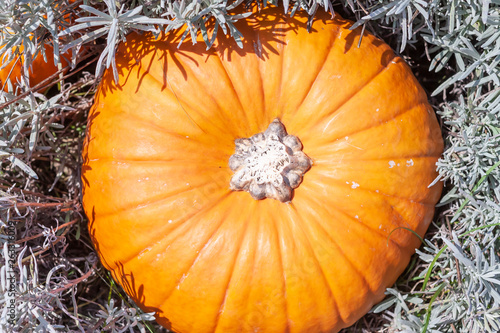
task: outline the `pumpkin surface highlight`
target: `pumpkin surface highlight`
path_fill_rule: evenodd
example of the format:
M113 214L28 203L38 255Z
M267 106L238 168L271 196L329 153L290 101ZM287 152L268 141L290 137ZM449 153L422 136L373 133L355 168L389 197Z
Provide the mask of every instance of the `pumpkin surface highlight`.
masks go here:
M177 332L335 332L354 323L384 296L384 292L401 274L420 241L406 227L423 236L431 220L442 185L427 187L436 177L435 163L444 149L439 126L425 94L408 67L386 44L366 33L358 49L360 29L349 31L350 21L319 14L307 33L307 16L297 13L290 19L279 9L267 8L235 24L244 37L242 50L219 31L214 47L208 51L201 39L194 46L188 39L177 49L183 30L157 40L148 35L131 34L115 55L121 81L115 85L111 71L105 73L89 118L82 171L83 205L89 220L89 230L102 263L144 311L155 311L159 323ZM288 204L272 199L255 200L248 192L231 190L230 157L235 154L235 141L264 132L276 118L283 124L288 134L298 138L312 163Z

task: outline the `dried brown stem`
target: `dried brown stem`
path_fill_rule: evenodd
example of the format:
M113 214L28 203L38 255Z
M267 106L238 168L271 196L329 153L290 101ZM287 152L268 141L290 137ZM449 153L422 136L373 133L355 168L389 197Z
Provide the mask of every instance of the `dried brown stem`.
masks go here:
M57 240L51 244L51 246L34 253L33 256L35 257L40 255L44 253L52 247L63 239L64 239L66 235L70 229L68 228L67 230L66 228L60 236L57 236ZM22 259L22 263L23 263L27 262L30 258L30 256L28 256Z
M32 236L26 237L15 242L16 244L20 244L37 238L43 236L43 232ZM55 229L54 228L54 232L56 232L61 229L76 223L77 221L78 223L78 219L73 219L75 220L70 221L59 226Z
M40 203L30 202L20 203L16 203L16 207L20 208L21 207L27 207L46 208L57 207L63 205L72 204L75 202L73 201L69 201L71 202L67 202L49 203Z
M95 269L97 265L97 262L94 262L94 263L87 273L86 273L82 276L78 278L68 281L68 283L64 286L56 289L50 290L53 293L58 293L70 288L79 283L85 280L91 276Z
M60 198L51 196L49 196L38 193L9 186L1 185L0 184L0 189L9 190L16 192L20 192L20 193L32 196L34 196L47 199L48 200L60 201L65 200L64 198Z

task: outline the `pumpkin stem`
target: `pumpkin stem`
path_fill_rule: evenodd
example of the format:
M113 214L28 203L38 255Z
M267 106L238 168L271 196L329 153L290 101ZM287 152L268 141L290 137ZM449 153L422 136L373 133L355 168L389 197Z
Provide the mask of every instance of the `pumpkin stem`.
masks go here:
M229 158L229 166L234 173L230 182L230 189L237 191L247 191L256 200L270 198L285 202L290 202L293 196L293 189L297 188L302 181L304 173L310 169L312 161L302 150L302 144L296 136L288 135L284 126L279 119L275 119L264 132L256 134L249 138L235 139L235 153Z

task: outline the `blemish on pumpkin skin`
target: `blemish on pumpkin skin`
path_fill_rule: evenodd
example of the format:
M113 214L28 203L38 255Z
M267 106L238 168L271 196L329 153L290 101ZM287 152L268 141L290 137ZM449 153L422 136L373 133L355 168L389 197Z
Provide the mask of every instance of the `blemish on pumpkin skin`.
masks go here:
M177 284L177 288L178 290L180 286L184 280L188 277L189 273L185 273L187 274L183 274L179 281L178 286Z
M360 185L357 183L353 181L351 187L353 189L355 189L359 187Z
M352 147L360 150L365 150L363 148L353 145L349 143L346 144Z
M151 247L149 247L140 252L138 256L137 255L137 259L141 259L145 253L149 252L150 250L151 252Z
M152 112L157 119L160 120L161 120L161 119L153 109ZM159 104L155 104L155 108L158 108L159 110L160 106Z
M406 166L409 167L413 166L414 165L414 161L411 159L406 161Z
M391 160L390 162L389 160L389 168L392 168L397 165L396 164L395 162Z

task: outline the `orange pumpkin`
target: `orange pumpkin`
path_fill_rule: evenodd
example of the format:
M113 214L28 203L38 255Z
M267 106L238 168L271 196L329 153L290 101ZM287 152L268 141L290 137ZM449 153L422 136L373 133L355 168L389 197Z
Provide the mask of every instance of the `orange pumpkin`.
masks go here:
M182 30L157 40L149 35L132 34L119 49L116 59L121 81L118 86L109 71L104 75L90 115L83 162L83 205L89 220L89 229L102 263L142 309L156 312L157 322L177 332L334 332L352 324L384 297L384 292L402 272L420 241L407 228L423 236L430 222L441 191L440 185L427 187L436 176L435 163L443 149L439 125L423 91L408 67L386 44L366 33L358 49L360 30L349 31L350 21L319 14L308 34L306 15L284 16L281 9L266 9L235 25L244 37L242 50L220 32L213 48L207 51L201 39L193 46L189 40L177 49Z

